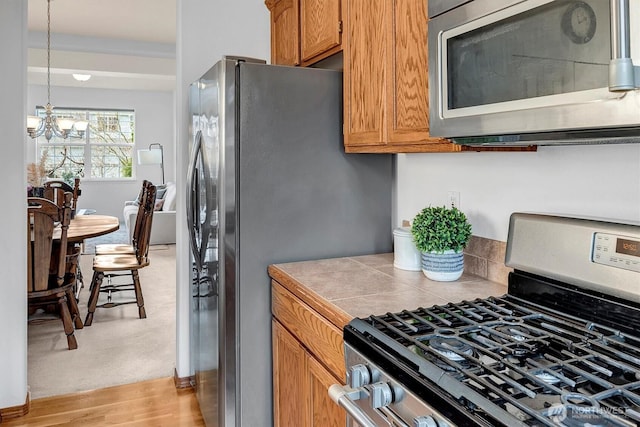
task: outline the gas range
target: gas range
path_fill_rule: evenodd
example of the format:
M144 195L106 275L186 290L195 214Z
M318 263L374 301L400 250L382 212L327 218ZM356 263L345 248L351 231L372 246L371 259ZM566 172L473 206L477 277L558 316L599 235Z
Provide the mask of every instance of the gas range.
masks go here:
M506 262L515 269L510 275L507 295L414 309L353 320L344 329L347 387L334 386L329 394L350 413L352 425L433 427L478 425L527 426L634 426L640 424L640 225L519 213L511 217Z

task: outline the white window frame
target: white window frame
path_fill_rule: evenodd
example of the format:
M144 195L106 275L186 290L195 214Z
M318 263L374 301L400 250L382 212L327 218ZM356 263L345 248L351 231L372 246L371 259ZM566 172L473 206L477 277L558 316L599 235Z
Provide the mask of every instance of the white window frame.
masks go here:
M136 178L134 159L135 151L135 125L136 117L135 110L131 109L96 108L64 108L56 107L53 114L57 117L70 117L90 121L89 125L83 136L79 136L75 132L65 140L55 136L48 142L44 136L36 137L36 152L37 162L41 157L44 149L50 150L59 147L82 147L84 152L83 155L83 180L98 181L134 181ZM91 115L97 113L109 113L113 112L124 113L128 113L132 115L133 129L130 130L130 135L124 138L129 141L117 143L97 142L93 136L92 130ZM131 166L131 176L119 176L115 177L101 176L94 177L92 174L93 159L100 151L100 147L121 147L130 150L129 159ZM36 114L40 117L44 117L44 107L36 106ZM79 118L78 113L82 113ZM75 115L70 116L71 112ZM121 172L122 166L119 167Z

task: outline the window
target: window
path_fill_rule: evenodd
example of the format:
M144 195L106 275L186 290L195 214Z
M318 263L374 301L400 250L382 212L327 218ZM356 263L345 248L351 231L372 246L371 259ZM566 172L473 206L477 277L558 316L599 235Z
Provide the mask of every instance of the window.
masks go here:
M68 118L88 121L87 129L83 136L70 136L66 139L59 138L54 136L48 143L43 136L37 139L37 151L44 163L47 176L69 180L75 177L98 179L121 179L132 178L132 162L134 145L135 125L135 112L130 110L75 109L64 108L54 108L56 118ZM43 107L37 107L36 114L40 117L44 117L45 111Z

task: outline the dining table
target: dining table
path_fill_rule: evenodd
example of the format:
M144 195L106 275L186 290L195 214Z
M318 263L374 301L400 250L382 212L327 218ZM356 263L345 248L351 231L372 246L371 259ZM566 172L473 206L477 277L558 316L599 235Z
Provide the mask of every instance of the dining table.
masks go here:
M76 215L70 222L67 234L67 239L68 243L80 243L86 239L101 236L118 230L120 223L118 217L105 215ZM55 240L60 238L60 228L54 229L53 238Z

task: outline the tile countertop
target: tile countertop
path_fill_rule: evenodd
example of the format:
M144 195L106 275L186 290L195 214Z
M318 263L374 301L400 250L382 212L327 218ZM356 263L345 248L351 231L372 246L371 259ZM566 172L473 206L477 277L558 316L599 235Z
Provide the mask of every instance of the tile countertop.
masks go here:
M370 255L276 264L269 267L269 275L337 326L341 328L355 317L366 317L370 315L429 306L506 294L507 286L465 273L457 282L438 282L427 279L421 271L409 271L398 269L393 266L393 253Z

